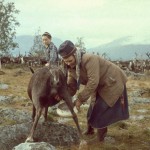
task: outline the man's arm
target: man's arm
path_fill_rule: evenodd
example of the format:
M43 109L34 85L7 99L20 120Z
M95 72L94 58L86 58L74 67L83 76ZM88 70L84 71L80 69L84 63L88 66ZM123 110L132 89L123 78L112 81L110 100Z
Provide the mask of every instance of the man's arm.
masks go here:
M74 96L76 94L77 88L77 80L75 78L76 73L75 70L71 70L73 69L69 70L68 68L68 75L67 82L69 93L72 95L70 96Z
M95 93L99 83L99 75L100 71L99 62L98 58L97 58L93 56L91 56L87 63L84 65L86 66L84 66L87 72L88 81L86 85L85 85L83 90L79 92L81 93L78 94L78 99L83 102L84 102L92 95L94 94L92 93Z

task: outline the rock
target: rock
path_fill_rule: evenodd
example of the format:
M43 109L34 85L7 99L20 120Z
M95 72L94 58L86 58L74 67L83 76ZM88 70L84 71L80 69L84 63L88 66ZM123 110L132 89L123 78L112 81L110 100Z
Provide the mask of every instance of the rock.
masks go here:
M50 144L45 142L38 142L36 143L22 143L17 146L16 146L11 150L56 150L56 148Z
M144 113L148 112L148 110L146 109L140 109L138 110L137 111L137 112Z
M31 101L24 97L16 96L11 95L7 96L1 96L0 94L0 105L6 105L13 104L17 102L21 102L28 101L31 103Z
M11 97L7 96L1 96L0 94L0 104L6 102L6 103L11 100Z
M0 108L0 112L1 124L7 124L7 120L8 120L9 123L8 124L10 123L21 123L29 121L31 121L31 115L28 111L24 111L11 108Z
M133 98L134 103L150 103L150 98L144 98L137 97Z
M115 139L115 138L108 136L109 137L105 137L105 143L112 144L114 144L116 142Z
M4 84L0 83L0 89L4 89L2 90L8 89L8 85L6 84Z
M128 96L133 97L143 97L144 93L145 95L149 95L150 91L150 88L145 88L147 89L136 89L128 94ZM133 85L131 85L131 87L135 86ZM132 88L132 89L133 89L134 88Z
M135 121L138 120L143 120L145 116L143 115L132 115L131 114L130 119Z
M0 70L0 75L2 75L7 74L5 72Z
M54 122L48 122L47 124L43 125L43 124L39 122L36 129L35 134L34 133L35 142L46 142L55 146L69 146L73 144L79 144L79 137L76 129L70 126L65 125ZM0 132L1 130L0 137L0 149L3 150L12 150L13 147L19 145L17 144L23 143L26 139L28 135L31 128L32 123L30 122L26 123L24 123L20 124L4 126L5 127L0 127Z
M132 91L132 92L128 94L128 96L133 97L141 97L141 93L140 90L135 90L137 91Z

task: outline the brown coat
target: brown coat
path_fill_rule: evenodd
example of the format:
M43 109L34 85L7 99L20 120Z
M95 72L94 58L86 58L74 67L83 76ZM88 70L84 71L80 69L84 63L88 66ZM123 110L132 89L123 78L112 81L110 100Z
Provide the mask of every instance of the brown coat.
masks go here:
M90 96L95 98L97 91L99 94L105 101L110 107L112 107L121 95L123 91L125 83L126 83L127 79L127 78L123 71L117 66L109 61L106 60L96 55L90 54L83 54L81 62L80 73L80 80L81 84L85 85L84 89L78 93L78 99L79 99L83 102L85 102ZM76 90L76 71L73 69L69 69L68 74L68 84L71 89L73 94L75 94Z

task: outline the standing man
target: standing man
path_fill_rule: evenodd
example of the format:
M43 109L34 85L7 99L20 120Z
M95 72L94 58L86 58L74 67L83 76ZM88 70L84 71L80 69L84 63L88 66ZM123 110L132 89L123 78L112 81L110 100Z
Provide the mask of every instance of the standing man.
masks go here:
M97 129L97 135L99 141L103 141L106 135L107 131L107 126L108 126L118 121L127 119L129 118L128 105L128 101L127 97L126 86L127 78L123 71L117 66L109 61L104 59L97 55L85 53L77 50L77 49L71 41L67 40L60 45L58 52L62 58L67 68L68 72L68 77L67 82L71 95L75 95L79 87L80 83L84 85L84 88L77 93L77 98L75 101L75 105L77 109L80 109L80 106L86 102L89 97L91 97L91 103L87 113L87 131L84 133L88 135L94 134L94 128Z
M42 41L45 47L45 53L47 64L46 62L45 66L49 66L50 63L56 63L58 61L58 57L57 48L53 43L54 42L50 42L52 41L52 37L50 33L46 32L42 35Z

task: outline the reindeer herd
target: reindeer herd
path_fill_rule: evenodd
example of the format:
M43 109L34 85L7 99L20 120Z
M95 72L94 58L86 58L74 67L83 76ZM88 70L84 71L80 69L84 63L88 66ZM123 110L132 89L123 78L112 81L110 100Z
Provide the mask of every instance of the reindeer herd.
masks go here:
M150 70L150 59L142 60L134 59L136 60L124 61L113 61L113 63L114 63L120 67L121 69L126 70L132 71L136 73L143 73Z
M45 59L43 58L35 57L27 56L23 56L13 57L3 56L5 57L0 57L0 62L2 66L7 66L9 64L15 64L13 65L18 64L20 64L28 66L41 66L47 63Z
M9 57L3 56L5 57L0 57L0 62L1 66L7 66L9 64L21 64L27 66L45 66L43 65L47 63L46 62L45 58L34 57L28 56ZM150 69L150 59L143 60L137 59L133 59L135 60L123 61L111 61L120 67L121 69L126 70L132 71L136 73L144 73L145 71L149 71Z

